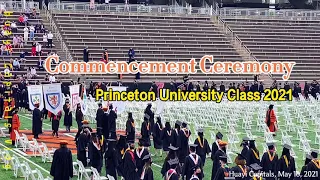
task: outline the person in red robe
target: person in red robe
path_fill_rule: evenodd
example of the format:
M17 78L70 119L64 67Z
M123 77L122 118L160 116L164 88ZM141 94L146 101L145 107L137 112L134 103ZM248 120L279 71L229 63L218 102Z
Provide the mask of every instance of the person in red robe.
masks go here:
M9 111L13 110L10 108L14 108L15 107L15 103L14 98L10 97L10 101L9 103L9 98L4 100L4 119L8 119L9 113ZM9 104L10 102L10 106L9 108ZM6 110L7 107L7 112Z
M14 131L15 129L18 133L20 128L21 123L20 125L20 120L18 114L18 112L19 108L15 108L15 110L13 112L13 116L11 126L12 130L10 134L10 139L12 140L12 144L13 146L15 145L16 135Z
M266 114L266 117L265 122L269 128L270 132L276 132L277 130L277 119L273 108L274 106L275 105L270 105L268 110Z

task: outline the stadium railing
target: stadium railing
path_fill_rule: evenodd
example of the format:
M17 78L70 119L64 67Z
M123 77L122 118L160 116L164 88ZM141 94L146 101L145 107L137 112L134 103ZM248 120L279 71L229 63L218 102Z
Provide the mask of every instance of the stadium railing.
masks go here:
M1 3L5 3L4 4L7 10L14 10L21 11L27 8L33 9L34 7L37 11L38 10L40 9L39 4L39 2L32 2L34 1L26 2L25 4L21 2L11 1L7 2L9 1L0 1L0 5Z

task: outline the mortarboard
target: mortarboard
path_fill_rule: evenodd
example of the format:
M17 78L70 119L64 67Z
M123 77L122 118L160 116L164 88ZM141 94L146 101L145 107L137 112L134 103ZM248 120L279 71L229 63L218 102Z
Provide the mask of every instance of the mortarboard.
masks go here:
M249 142L255 142L255 139L250 139Z
M253 164L250 165L250 166L254 171L258 171L262 169L262 168L259 164L255 163Z
M292 146L288 144L284 144L283 147L286 149L291 150Z
M84 120L83 119L82 124L89 124L89 121L88 120Z
M67 99L66 98L65 103L69 103L70 101L71 100Z
M189 147L195 148L199 145L196 144L190 144Z
M182 125L182 122L178 120L174 123L180 126Z
M116 142L118 140L114 139L107 139L108 142Z
M246 160L246 158L241 154L239 152L237 158L240 160Z
M250 139L250 138L246 136L246 137L243 138L243 141L249 141Z
M271 142L270 143L266 143L268 147L274 147L275 144Z
M227 162L227 156L219 156L219 160L224 161L222 162Z
M69 143L67 141L63 140L61 142L60 140L60 145L67 145Z
M182 122L182 126L187 126L189 124L186 122Z
M144 156L142 160L147 160L151 158L150 154L148 154Z
M316 150L312 150L310 155L314 158L318 158L318 151Z
M219 131L216 135L217 140L218 139L222 139L223 138L223 134L220 132Z
M152 106L152 103L149 103L146 105L151 106Z
M139 144L143 145L144 143L144 139L142 138L139 139Z
M173 151L176 151L180 148L176 147L175 147L171 145L170 145L168 148Z
M203 133L204 131L204 129L200 128L196 131L198 131L198 133Z

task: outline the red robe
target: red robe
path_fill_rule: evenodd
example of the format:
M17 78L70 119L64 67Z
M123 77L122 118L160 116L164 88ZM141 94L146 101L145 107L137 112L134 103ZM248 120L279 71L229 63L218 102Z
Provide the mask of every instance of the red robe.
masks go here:
M8 108L9 102L8 101L4 101L4 105L3 108L4 106L3 112L4 110L4 119L7 119L5 118L9 115L9 111L5 111L6 109L7 106ZM11 102L9 103L11 103L11 107L12 109L11 110L9 109L11 112L12 110L15 106L15 102L13 98L11 98Z
M274 132L277 131L276 122L277 124L277 119L276 117L273 109L271 110L269 109L266 114L266 118L265 121L267 124L268 126L268 119L270 116L270 123L268 127L269 127L270 132Z
M19 129L21 124L20 125L20 120L18 114L14 114L12 120L12 125L11 123L12 130L10 134L10 139L13 141L17 140L16 139L16 133L15 135L14 130L18 131L19 133Z

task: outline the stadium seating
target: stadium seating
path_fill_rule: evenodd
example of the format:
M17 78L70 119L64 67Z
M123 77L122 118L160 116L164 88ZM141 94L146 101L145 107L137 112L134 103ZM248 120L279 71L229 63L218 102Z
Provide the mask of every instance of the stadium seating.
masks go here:
M314 20L314 21L294 19L278 19L265 17L261 18L244 16L230 17L224 17L224 20L235 34L239 37L244 44L259 61L294 61L297 63L293 70L291 80L295 80L299 81L304 80L311 80L316 79L315 77L319 76L320 72L318 66L318 61L320 57L320 53L318 49L320 45L319 25L320 21ZM277 79L281 79L281 75L273 75Z
M183 17L178 16L144 15L115 15L109 14L103 15L99 14L75 13L60 13L53 14L57 24L75 60L83 61L83 47L88 46L90 53L89 60L94 60L98 61L102 59L103 49L107 48L109 53L109 59L116 61L127 61L129 48L134 48L137 61L187 61L193 58L200 58L204 55L213 55L216 61L241 61L242 59L224 35L211 21L210 17L197 17L193 16ZM239 80L243 80L247 77L251 79L252 75L241 76L233 74L225 75L206 75L201 73L191 76L196 80L210 79L213 80ZM155 79L168 81L176 76L181 79L182 75L172 75L162 74L160 75L142 75L141 78L145 80L150 81ZM103 78L117 78L117 75L103 75ZM101 76L93 76L89 79L97 80L101 80ZM126 75L123 80L129 80L135 77Z

